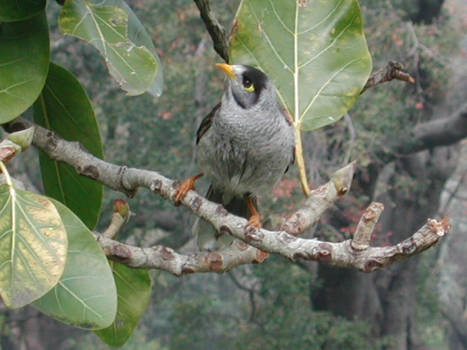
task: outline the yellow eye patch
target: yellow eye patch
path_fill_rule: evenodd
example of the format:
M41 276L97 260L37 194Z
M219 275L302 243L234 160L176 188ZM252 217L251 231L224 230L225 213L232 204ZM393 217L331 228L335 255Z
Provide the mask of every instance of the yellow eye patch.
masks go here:
M245 90L249 92L254 92L255 90L254 84L251 81L251 80L244 76L243 79L242 84Z
M244 86L245 90L249 92L254 92L255 90L254 86L253 84L249 84L251 85Z

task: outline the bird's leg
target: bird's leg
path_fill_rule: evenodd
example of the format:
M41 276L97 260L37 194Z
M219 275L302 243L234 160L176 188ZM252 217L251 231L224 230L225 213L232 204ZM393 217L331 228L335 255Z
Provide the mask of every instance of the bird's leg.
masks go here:
M248 225L257 228L261 228L261 222L262 218L259 213L252 199L251 198L247 198L247 204L251 215L248 222ZM256 257L255 263L262 263L269 257L269 253L258 249L257 259Z
M262 218L259 213L252 199L247 197L246 201L250 212L250 217L248 221L248 225L258 228L261 228L261 222Z
M180 205L181 200L185 197L190 190L194 190L195 188L195 184L196 180L203 176L203 173L199 173L201 174L198 174L188 178L181 183L176 192L174 198L175 205Z

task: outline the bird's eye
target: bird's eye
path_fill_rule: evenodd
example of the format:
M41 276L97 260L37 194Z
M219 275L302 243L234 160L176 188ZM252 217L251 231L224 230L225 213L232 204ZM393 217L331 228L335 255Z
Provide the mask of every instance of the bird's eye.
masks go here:
M247 78L243 78L243 85L246 91L250 92L254 92L255 90L254 86L251 81Z

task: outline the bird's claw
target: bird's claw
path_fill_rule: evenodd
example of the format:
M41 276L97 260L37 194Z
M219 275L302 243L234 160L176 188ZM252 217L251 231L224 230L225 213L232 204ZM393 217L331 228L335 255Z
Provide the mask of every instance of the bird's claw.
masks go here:
M251 215L248 221L248 226L250 226L258 229L262 227L262 226L261 222L262 218L259 214Z
M178 188L174 196L174 202L176 206L180 205L181 201L183 200L190 190L194 190L195 188L195 184L196 180L200 178L204 174L199 174L194 176L193 176L183 181Z

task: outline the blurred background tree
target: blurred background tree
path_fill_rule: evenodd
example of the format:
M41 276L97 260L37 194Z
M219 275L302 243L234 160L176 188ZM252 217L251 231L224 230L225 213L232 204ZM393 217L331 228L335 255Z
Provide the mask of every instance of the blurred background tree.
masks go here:
M465 106L467 87L466 49L467 7L463 0L427 1L372 0L362 3L366 25L366 33L375 68L383 67L389 60L401 61L416 80L416 85L394 82L367 91L345 118L338 123L305 135L308 172L313 185L320 184L334 171L354 158L361 164L351 193L330 211L314 231L307 233L329 240L341 240L349 237L360 214L354 208L363 208L372 200L382 201L386 208L374 239L381 245L400 241L420 227L427 216L452 216L455 228L443 246L436 247L428 253L372 274L301 261L294 264L273 255L265 265L239 267L225 275L195 275L178 278L153 270L154 292L149 309L125 349L384 349L463 349L467 347L466 242L466 142L447 147L433 147L410 155L388 152L388 145L397 140L410 144L410 136L416 124L448 116ZM116 163L157 170L173 178L183 179L195 171L194 135L201 120L219 100L223 90L222 75L214 73L213 64L218 60L195 5L191 0L158 1L150 0L127 0L129 4L151 33L163 62L166 83L163 96L156 101L148 95L126 98L108 75L103 62L92 48L70 37L63 37L55 30L54 61L65 66L78 76L92 98L104 135L106 158ZM3 311L1 345L5 349L106 349L97 337L42 316L32 309ZM147 193L140 193L128 202L136 215L125 229L135 243L146 245L162 243L181 249L192 246L191 214ZM270 203L271 212L286 205L291 209L303 198L296 172L292 171L263 203ZM239 1L218 0L211 5L222 23L229 29ZM58 5L50 1L50 25L56 29ZM32 174L37 165L30 161L15 165ZM109 208L118 194L108 191L103 208ZM38 174L29 180L40 187ZM100 224L106 227L110 216Z

